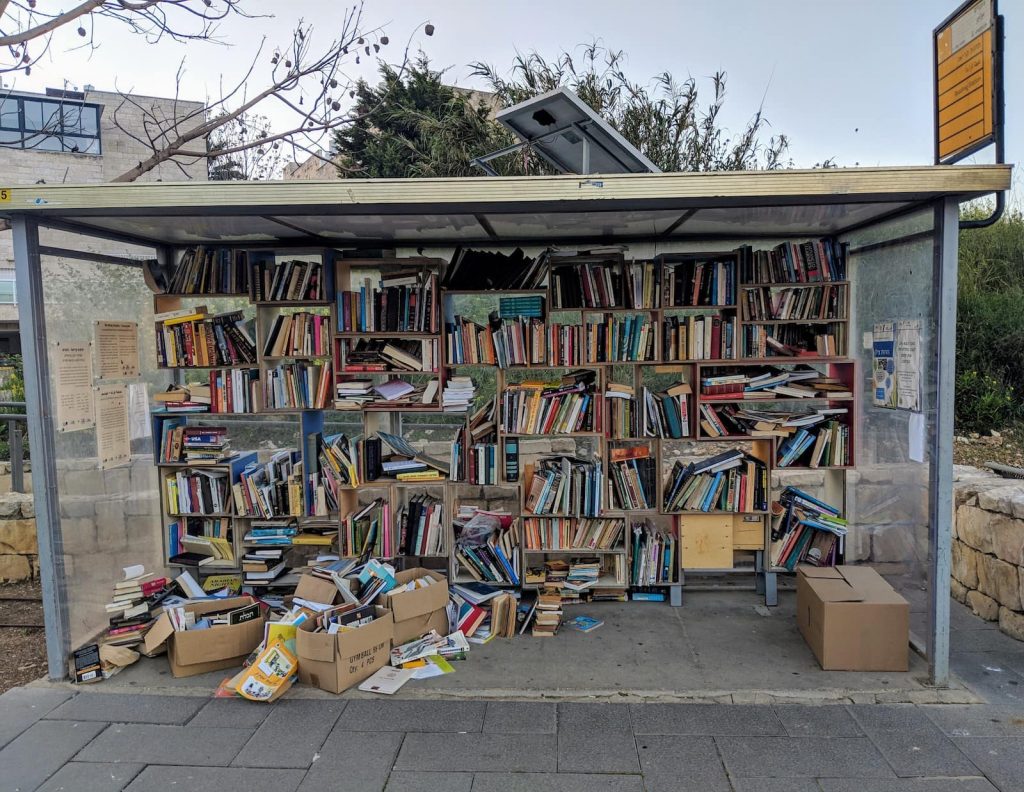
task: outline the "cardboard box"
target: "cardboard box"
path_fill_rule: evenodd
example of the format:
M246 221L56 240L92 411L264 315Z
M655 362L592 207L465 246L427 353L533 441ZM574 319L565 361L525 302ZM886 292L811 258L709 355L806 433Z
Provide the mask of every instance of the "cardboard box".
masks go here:
M241 667L242 663L263 639L267 613L261 610L260 616L240 624L216 626L201 630L175 631L166 612L159 617L145 636L145 647L147 654L155 651L166 643L171 672L174 677L186 677L234 667ZM196 602L182 606L197 615L234 609L252 604L255 600L250 597L240 597Z
M331 580L327 580L304 572L300 577L293 596L289 601L295 597L322 604L333 605L338 601L340 595L336 584Z
M418 638L433 629L442 635L448 634L449 628L446 608L449 597L447 577L439 571L422 568L412 568L395 574L396 583L400 586L422 577L430 577L439 582L429 586L411 591L385 594L383 605L394 614L394 644L399 645Z
M797 617L800 630L824 670L903 671L908 670L909 618L909 605L873 568L860 566L817 567L802 565L797 568Z
M394 622L390 611L379 606L374 609L376 618L372 622L350 631L333 634L313 632L315 625L314 620L308 620L299 626L296 636L296 652L299 663L298 673L300 681L333 693L340 693L364 680L389 662Z

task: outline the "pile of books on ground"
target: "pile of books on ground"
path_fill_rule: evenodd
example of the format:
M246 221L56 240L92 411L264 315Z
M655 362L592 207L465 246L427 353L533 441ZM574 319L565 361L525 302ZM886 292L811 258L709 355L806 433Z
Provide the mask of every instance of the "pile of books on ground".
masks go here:
M131 647L141 643L148 628L164 600L173 592L173 585L164 577L156 577L151 573L146 573L142 564L124 567L122 580L114 584L112 600L104 608L110 622L100 641L103 645Z
M782 491L778 502L772 503L772 520L770 558L772 566L792 571L800 562L817 566L835 566L843 554L845 537L847 533L847 521L842 518L840 509L797 488L791 486Z
M469 583L450 585L450 597L456 609L456 627L472 643L485 644L495 637L511 638L515 635L517 604L515 595L509 592L505 592L482 583Z
M532 624L531 633L534 637L552 637L556 634L561 623L563 613L562 608L562 591L558 588L546 588L538 594L535 611Z

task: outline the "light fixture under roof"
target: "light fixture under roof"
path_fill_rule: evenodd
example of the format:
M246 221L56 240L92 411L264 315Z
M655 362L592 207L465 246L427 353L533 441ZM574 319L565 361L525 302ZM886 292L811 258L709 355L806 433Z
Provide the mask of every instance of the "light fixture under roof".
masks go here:
M624 138L573 92L565 88L559 88L503 110L496 115L496 120L518 137L521 142L471 161L491 175L499 175L487 162L528 146L560 172L584 175L623 173L658 173L660 169Z

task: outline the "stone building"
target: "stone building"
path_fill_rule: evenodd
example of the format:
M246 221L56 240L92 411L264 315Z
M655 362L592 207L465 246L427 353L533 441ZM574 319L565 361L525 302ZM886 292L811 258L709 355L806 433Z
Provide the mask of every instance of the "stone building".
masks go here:
M99 91L87 86L83 92L49 89L43 94L12 91L0 94L0 186L45 183L85 184L111 181L150 155L152 151L132 135L145 139L143 108L160 118L185 117L203 108L204 103L134 95L127 101L118 93ZM19 352L17 294L10 231L0 231L0 352ZM140 181L207 180L206 161L193 163L165 163L140 177ZM99 250L116 254L124 249Z

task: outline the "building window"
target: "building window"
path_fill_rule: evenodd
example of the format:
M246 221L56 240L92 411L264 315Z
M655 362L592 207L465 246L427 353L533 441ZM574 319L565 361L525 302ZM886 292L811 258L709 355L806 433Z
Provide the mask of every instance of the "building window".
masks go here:
M99 125L100 106L59 98L37 98L8 95L0 98L0 146L43 151L97 154L102 154Z
M16 295L15 270L0 270L0 305L7 305L16 304Z

